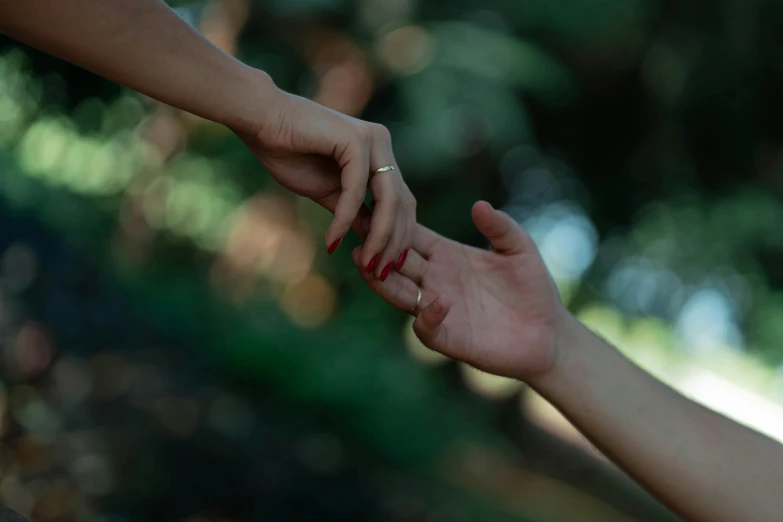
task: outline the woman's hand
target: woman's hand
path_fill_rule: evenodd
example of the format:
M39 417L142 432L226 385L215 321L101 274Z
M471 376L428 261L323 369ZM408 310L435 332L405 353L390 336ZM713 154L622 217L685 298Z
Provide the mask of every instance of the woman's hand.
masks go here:
M557 356L557 331L567 313L561 303L556 289L533 241L526 232L507 215L494 209L486 202L480 202L473 206L473 220L479 230L492 244L494 251L485 251L451 241L420 225L416 227L413 239L413 248L403 269L384 283L361 272L369 287L393 305L410 313L417 302L418 288L422 289L422 300L413 327L417 335L428 347L490 373L525 379L543 375L553 367ZM354 252L354 261L362 259L362 250L359 246Z
M416 220L414 199L401 176L392 151L391 138L385 127L353 118L331 110L301 97L278 91L274 97L267 100L259 122L245 130L234 130L275 179L287 189L311 199L335 214L325 238L329 253L333 252L351 227L362 238L366 237L360 261L365 272L385 280L393 269L404 264L407 251L411 243ZM376 205L372 212L363 204L368 185ZM394 170L373 174L378 168L393 165Z
M363 263L383 278L389 274L396 260L404 261L415 223L414 202L397 169L370 177L370 173L383 166L396 165L388 132L382 127L339 114L307 100L280 92L266 73L247 67L218 49L199 34L161 0L26 0L22 2L0 2L0 31L61 57L158 100L234 129L280 183L297 193L309 197L336 214L326 234L326 246L332 253L352 225L363 238L367 233ZM377 203L368 228L371 212L362 208L368 183Z

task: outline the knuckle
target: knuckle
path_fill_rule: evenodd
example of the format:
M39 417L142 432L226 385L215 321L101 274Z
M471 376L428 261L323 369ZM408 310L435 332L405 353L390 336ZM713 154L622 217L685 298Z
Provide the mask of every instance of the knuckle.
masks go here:
M387 144L391 144L392 140L391 134L387 127L381 124L373 124L372 129L373 129L375 138Z
M357 143L364 145L368 144L372 137L372 131L367 124L362 123L358 123L354 128L354 132Z
M409 192L408 191L405 197L405 205L410 209L412 213L415 213L417 206L417 201L415 197Z

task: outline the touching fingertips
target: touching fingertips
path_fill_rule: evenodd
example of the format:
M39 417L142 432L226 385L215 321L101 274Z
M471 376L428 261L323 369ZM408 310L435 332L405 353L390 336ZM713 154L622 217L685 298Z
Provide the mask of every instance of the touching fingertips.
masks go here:
M380 260L380 254L376 254L370 261L367 265L366 268L366 272L369 273L373 271L376 267L378 264Z
M400 255L396 263L396 267L397 271L400 271L403 267L408 255L409 249L404 249Z
M383 283L385 281L394 267L394 263L393 262L389 262L383 269L380 275L380 279Z
M339 246L343 238L339 238L330 245L327 250L328 254L332 254Z

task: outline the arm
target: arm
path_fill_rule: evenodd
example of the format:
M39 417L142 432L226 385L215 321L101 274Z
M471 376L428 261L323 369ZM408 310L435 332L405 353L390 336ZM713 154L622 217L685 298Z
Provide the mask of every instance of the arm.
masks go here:
M684 397L639 368L568 314L559 333L558 361L548 374L530 380L531 385L565 414L596 446L664 503L688 520L719 521L779 521L783 508L783 446Z
M410 243L415 221L415 202L397 168L371 177L371 172L382 167L396 164L388 131L381 126L346 116L299 97L279 91L265 72L250 68L222 52L201 36L160 0L0 0L0 31L166 103L230 127L243 141L278 182L291 191L309 198L335 214L334 219L325 234L325 245L331 255L351 227L366 240L365 266L371 266L377 276L385 278ZM368 186L377 204L373 213L363 205Z
M415 311L414 331L426 346L488 372L524 380L555 405L609 457L675 512L690 520L717 522L772 522L780 519L783 507L783 446L683 397L627 360L615 349L586 329L562 306L555 287L532 239L508 216L483 202L473 206L474 223L494 247L490 252L452 242L419 225L405 268L385 284L364 275L369 288L403 311L411 311L421 288L423 308Z
M263 112L276 94L273 82L265 73L247 67L218 49L187 24L171 9L159 0L0 0L0 30L11 36L163 102L205 118L247 131L253 131L252 122L263 119Z

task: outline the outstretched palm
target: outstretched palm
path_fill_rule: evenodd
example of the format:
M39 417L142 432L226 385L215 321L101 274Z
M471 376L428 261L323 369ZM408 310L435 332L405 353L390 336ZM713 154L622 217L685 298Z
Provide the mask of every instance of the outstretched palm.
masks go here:
M481 250L449 240L421 226L417 227L412 250L401 272L383 283L364 273L364 279L375 292L392 304L409 312L416 303L419 287L422 291L422 302L413 328L427 346L446 355L466 362L490 373L519 377L545 372L554 362L554 334L562 309L555 287L531 238L506 215L493 209L489 204L481 202L474 205L473 218L477 226L493 245L494 251Z

